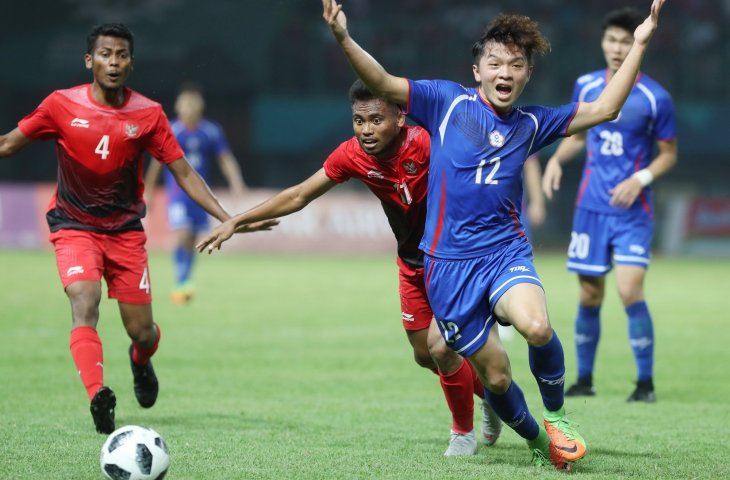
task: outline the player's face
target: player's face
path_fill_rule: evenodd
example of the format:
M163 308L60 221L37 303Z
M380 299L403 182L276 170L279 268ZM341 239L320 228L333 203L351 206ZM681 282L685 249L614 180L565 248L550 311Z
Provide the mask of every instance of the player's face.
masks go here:
M92 70L95 83L106 90L117 90L122 88L133 67L133 58L129 49L129 44L127 40L118 37L106 36L99 36L96 41L95 47L91 54L85 54L85 60L86 68Z
M175 109L178 116L185 124L194 124L201 118L204 108L204 102L202 96L196 92L182 92L176 100Z
M624 61L634 41L633 34L619 27L611 26L606 29L603 36L601 44L608 69L615 73Z
M507 45L491 41L485 45L484 52L477 65L473 65L474 77L482 94L489 102L495 110L501 113L507 112L520 96L531 75L532 69L523 50L515 45Z
M398 108L383 99L373 99L365 101L355 101L352 106L354 132L362 149L368 154L380 158L386 158L394 154L400 146L398 141L400 132L405 122L405 118Z

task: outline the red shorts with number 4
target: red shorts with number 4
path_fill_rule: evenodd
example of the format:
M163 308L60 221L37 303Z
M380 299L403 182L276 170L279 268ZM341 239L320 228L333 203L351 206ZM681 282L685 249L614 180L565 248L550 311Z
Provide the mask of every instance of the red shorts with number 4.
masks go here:
M55 249L57 267L64 289L75 281L100 281L102 277L106 280L109 297L123 303L138 304L151 304L151 289L148 268L148 256L145 248L146 236L143 231L129 231L114 233L100 233L81 230L62 229L51 234L49 238Z
M405 262L398 256L397 261L399 269L399 290L401 302L402 320L404 329L409 330L422 330L428 328L432 320L433 314L427 298L424 280L424 271L423 267L415 267Z

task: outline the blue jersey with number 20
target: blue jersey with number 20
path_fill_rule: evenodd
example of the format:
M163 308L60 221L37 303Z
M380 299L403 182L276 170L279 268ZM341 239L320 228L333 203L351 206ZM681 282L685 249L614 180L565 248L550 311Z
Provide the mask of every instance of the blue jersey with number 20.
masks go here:
M466 88L456 83L442 80L411 81L407 115L430 132L431 138L431 149L425 232L420 247L427 254L438 258L455 259L473 258L487 254L525 235L520 216L522 197L522 173L523 165L528 156L564 136L569 124L577 110L577 104L573 103L554 108L535 106L514 108L506 115L500 116L479 93L476 88Z

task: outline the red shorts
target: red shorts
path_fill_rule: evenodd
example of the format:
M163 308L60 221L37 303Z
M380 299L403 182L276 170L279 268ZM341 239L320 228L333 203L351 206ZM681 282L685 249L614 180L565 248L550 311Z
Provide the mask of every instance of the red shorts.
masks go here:
M57 267L64 289L73 282L85 280L92 281L100 281L103 276L107 284L108 296L123 303L138 304L151 304L151 289L148 268L148 256L145 248L146 236L143 231L128 231L111 234L69 229L63 229L50 234L49 238L55 249Z
M424 271L423 267L415 267L408 264L398 257L397 262L399 269L399 290L401 302L402 317L403 327L407 330L422 330L428 328L432 320L433 314L427 298L424 280Z

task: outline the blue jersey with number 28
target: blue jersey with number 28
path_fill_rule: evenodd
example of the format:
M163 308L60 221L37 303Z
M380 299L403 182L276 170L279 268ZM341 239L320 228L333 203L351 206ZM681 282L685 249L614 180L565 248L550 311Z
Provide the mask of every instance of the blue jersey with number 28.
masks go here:
M630 209L610 206L611 190L634 173L648 166L653 159L653 149L657 140L673 140L676 135L676 119L674 105L668 92L648 76L641 74L637 79L617 119L593 127L587 131L586 138L587 157L576 203L577 207L608 214L653 213L651 186L645 187ZM606 86L606 70L600 70L581 76L576 82L573 94L573 101L595 101Z
M431 137L431 146L426 225L420 248L431 256L450 259L473 258L487 254L525 235L520 216L522 197L522 173L523 165L528 156L564 136L578 106L574 103L554 108L538 106L513 108L507 115L500 116L479 93L476 88L466 88L454 82L439 80L410 81L410 88L407 115L427 130Z

